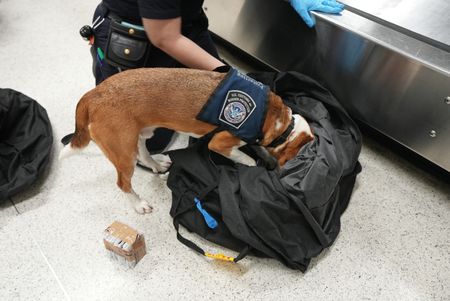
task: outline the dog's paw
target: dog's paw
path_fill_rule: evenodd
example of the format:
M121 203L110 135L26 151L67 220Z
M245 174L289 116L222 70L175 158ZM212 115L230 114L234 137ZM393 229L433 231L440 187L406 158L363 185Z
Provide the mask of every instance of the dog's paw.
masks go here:
M157 154L152 156L153 160L157 163L157 172L160 173L165 173L170 167L172 163L169 156L168 155L158 154Z
M134 208L135 208L136 212L140 214L147 214L152 212L153 208L149 205L147 201L141 200L136 204Z

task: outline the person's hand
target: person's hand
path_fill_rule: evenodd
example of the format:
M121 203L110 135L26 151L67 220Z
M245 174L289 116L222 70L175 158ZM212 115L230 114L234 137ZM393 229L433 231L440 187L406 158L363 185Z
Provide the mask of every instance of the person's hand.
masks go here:
M315 25L315 21L314 17L310 13L310 11L315 11L333 14L339 14L343 10L344 6L343 4L336 2L336 0L330 0L326 1L320 0L289 0L291 5L301 17L308 27L312 27Z

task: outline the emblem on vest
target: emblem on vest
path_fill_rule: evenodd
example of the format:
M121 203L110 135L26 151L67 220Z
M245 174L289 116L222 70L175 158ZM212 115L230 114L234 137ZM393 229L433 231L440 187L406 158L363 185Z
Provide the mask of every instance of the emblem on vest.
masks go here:
M219 120L237 129L239 129L243 123L247 120L256 108L256 104L254 100L246 93L242 91L236 90L230 90L227 94L223 103L222 109L219 118Z

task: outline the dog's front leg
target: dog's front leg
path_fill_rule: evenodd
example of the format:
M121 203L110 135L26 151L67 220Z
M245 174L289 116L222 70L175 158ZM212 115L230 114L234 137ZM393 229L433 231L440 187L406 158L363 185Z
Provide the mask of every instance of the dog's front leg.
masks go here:
M128 164L125 161L120 164L113 163L116 167L118 176L117 183L119 187L127 196L131 204L136 211L141 214L151 213L153 208L149 204L148 202L140 198L138 194L134 191L132 187L131 180L133 174L134 168L134 164Z
M149 204L146 200L141 199L137 193L132 189L131 179L134 171L134 167L135 161L130 158L123 156L121 161L119 162L111 160L116 167L118 176L117 180L117 184L122 191L126 194L131 203L131 204L136 211L141 214L151 213L153 208Z
M159 154L152 156L149 153L146 146L146 140L151 138L153 135L153 128L146 128L141 131L139 136L138 143L138 153L137 158L139 163L144 166L151 169L155 173L163 173L167 171L170 167L172 163L168 155Z
M256 166L256 161L252 158L243 152L238 149L247 143L234 136L228 131L221 131L223 132L216 133L211 140L208 145L209 149L218 153L236 162L249 166Z
M136 194L134 190L130 189L132 190L128 192L126 192L126 194L133 207L136 211L137 212L141 214L151 213L153 209L148 203L147 201L143 200Z

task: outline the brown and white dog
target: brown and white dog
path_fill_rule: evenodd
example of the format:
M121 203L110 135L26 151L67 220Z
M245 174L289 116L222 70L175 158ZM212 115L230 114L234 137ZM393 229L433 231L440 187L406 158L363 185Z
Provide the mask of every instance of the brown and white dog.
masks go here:
M197 115L226 74L215 72L190 69L158 68L142 68L122 72L109 78L83 96L77 105L76 112L75 132L71 142L61 151L60 158L65 157L87 146L91 140L95 141L106 156L114 165L118 174L117 185L130 197L137 212L142 213L151 213L151 206L137 195L132 188L131 180L138 155L140 162L157 172L165 172L169 167L171 162L157 162L149 155L145 145L146 139L151 138L156 127L165 127L195 137L200 137L214 130L218 126L195 119ZM262 130L263 138L258 143L278 160L278 164L282 166L297 154L300 148L314 138L309 125L300 115L293 115L290 108L284 105L280 97L270 91L265 121ZM214 134L208 145L209 149L237 162L250 166L256 166L255 160L238 149L246 143L226 130ZM293 120L294 125L286 140L275 147L267 147L278 137L287 131Z

